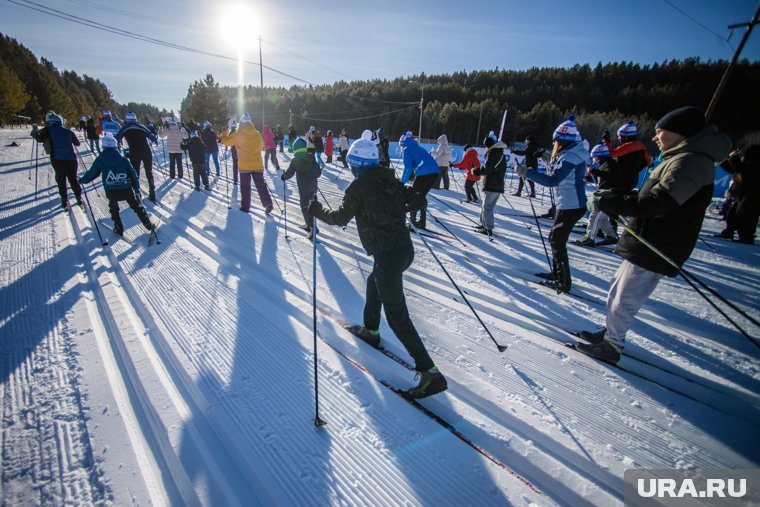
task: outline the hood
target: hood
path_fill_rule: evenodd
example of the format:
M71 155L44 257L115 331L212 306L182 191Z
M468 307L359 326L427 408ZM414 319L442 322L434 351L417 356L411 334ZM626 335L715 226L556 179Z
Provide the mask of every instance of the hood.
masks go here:
M404 147L407 148L409 147L418 146L418 143L416 139L410 137L406 137L400 144Z
M437 138L437 143L440 144L448 144L447 134L443 134Z
M502 150L507 148L507 145L502 141L497 141L496 143L489 148L488 147L488 151L495 149L502 149Z
M728 136L718 131L716 125L708 125L705 129L662 153L663 160L684 152L698 153L706 156L716 163L720 162L726 159L731 149L732 143Z

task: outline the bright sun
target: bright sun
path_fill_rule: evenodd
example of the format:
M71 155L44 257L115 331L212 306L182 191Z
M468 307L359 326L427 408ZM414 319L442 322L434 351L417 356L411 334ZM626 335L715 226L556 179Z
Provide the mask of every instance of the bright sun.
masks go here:
M254 11L243 2L237 2L226 7L223 11L220 20L220 32L225 41L232 47L241 50L246 50L254 47L260 34L259 28L261 24L259 18Z

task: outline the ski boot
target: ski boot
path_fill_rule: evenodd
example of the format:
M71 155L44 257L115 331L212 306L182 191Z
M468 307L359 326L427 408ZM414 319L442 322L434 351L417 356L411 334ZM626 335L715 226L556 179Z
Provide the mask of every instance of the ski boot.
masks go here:
M407 393L411 398L416 399L424 398L444 391L447 389L447 382L445 378L440 372L436 366L427 371L419 372L415 375L415 379L419 377L420 381L417 386L407 391Z

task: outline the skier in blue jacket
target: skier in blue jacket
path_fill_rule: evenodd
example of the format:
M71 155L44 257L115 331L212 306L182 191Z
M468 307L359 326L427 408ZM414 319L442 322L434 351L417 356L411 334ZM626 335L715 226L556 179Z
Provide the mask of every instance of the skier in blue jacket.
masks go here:
M410 131L400 137L399 143L403 150L403 156L404 169L400 183L406 184L413 177L412 190L422 196L426 196L436 182L440 173L438 166L434 158L418 144ZM426 200L419 200L425 203L423 208L412 207L410 211L410 218L418 229L426 229ZM420 212L420 219L416 218Z
M62 117L51 111L46 114L46 126L39 130L35 124L30 135L36 140L44 144L50 156L50 161L55 173L55 177L63 209L68 209L68 195L66 183L68 179L79 206L83 205L82 200L81 189L77 181L77 160L74 146L80 146L80 141L71 130L64 127Z
M103 185L107 197L109 201L109 208L114 225L114 232L118 235L122 235L124 230L119 211L119 201L126 201L135 212L148 231L154 230L154 226L150 221L147 212L139 200L139 177L129 160L118 152L117 148L118 144L115 138L110 134L106 134L102 139L102 152L92 164L89 170L79 178L79 182L83 184L92 181L102 173Z

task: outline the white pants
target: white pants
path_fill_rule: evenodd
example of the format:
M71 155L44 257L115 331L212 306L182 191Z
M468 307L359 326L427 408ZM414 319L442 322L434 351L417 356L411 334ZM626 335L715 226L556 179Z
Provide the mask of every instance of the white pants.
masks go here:
M598 207L593 205L594 200L589 200L588 208L591 213L588 219L588 224L586 232L586 237L595 238L597 230L601 229L606 238L615 237L617 236L611 224L609 216L605 213L601 211Z
M663 275L644 269L624 260L621 264L613 277L607 298L606 311L607 309L605 339L620 348L624 347L626 333L630 328L636 315L656 287Z

